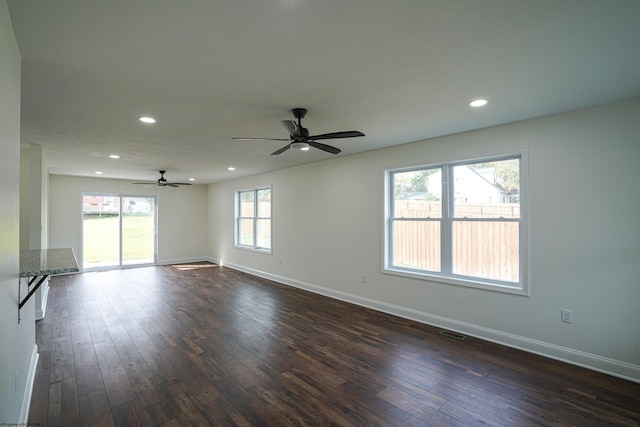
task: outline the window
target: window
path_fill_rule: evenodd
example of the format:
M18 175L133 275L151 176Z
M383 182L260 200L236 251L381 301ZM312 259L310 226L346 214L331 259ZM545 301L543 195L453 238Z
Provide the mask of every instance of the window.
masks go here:
M522 190L526 187L526 164L523 160L525 152L503 156L387 171L385 266L385 272L405 275L456 284L528 295L527 280L527 253L526 200Z
M270 252L271 248L271 188L258 188L260 189L245 190L237 192L236 221L236 246L262 251Z

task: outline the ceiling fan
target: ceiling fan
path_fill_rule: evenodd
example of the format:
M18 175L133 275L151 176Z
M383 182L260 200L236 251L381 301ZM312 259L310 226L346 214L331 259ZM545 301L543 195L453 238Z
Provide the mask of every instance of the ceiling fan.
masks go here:
M185 183L169 182L164 178L165 170L160 170L159 172L161 176L157 181L143 182L135 182L131 184L137 184L149 186L152 185L156 185L160 187L166 187L164 186L174 187L178 187L182 185L192 185L189 183Z
M290 148L296 148L305 151L312 147L334 154L338 154L342 151L335 147L321 143L315 141L320 140L349 138L365 136L362 132L356 131L349 131L335 132L310 136L307 128L302 127L301 123L301 119L305 117L307 110L303 108L295 108L291 110L294 116L297 120L297 124L294 120L282 120L281 123L289 133L289 138L254 138L234 137L231 139L240 140L260 140L283 141L289 141L289 144L270 154L273 155L278 155L286 151Z

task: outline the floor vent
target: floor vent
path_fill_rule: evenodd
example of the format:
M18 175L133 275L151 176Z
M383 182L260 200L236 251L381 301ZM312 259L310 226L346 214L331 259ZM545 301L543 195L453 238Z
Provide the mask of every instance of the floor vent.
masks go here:
M447 337L458 340L462 340L466 339L466 336L462 334L452 331L446 330L442 330L438 333Z

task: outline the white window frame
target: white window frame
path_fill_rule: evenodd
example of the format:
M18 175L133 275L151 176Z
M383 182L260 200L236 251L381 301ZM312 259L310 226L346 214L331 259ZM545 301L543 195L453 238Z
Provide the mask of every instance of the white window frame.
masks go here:
M529 185L528 152L527 147L519 149L479 156L450 159L436 163L390 169L385 171L384 188L384 216L383 273L436 282L526 296L530 296L529 263ZM453 198L451 194L454 190L449 184L453 174L453 167L459 165L520 158L520 195L520 218L513 220L519 222L519 282L509 282L479 277L457 275L452 272L452 226L454 221L465 221L465 218L453 218ZM394 173L422 170L442 167L442 218L432 220L441 221L441 271L437 272L396 266L393 265L393 214L395 193L393 179ZM505 219L495 219L501 222ZM493 219L482 219L489 221Z
M258 233L257 229L259 220L269 219L269 232L272 237L273 227L272 216L273 206L271 200L269 212L269 217L262 217L258 216L258 192L265 190L270 190L272 196L273 195L272 186L261 186L261 187L239 190L235 192L235 247L259 252L271 254L273 244L272 240L269 247L258 246ZM241 193L246 193L248 192L253 192L254 198L254 209L253 216L249 217L241 217ZM242 244L240 236L241 228L241 221L244 219L251 219L253 222L253 245Z

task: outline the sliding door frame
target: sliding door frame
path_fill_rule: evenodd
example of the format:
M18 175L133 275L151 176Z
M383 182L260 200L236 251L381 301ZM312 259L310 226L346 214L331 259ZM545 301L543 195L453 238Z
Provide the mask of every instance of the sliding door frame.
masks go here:
M80 262L82 271L95 271L137 267L157 264L158 252L158 235L157 231L158 221L158 199L157 195L139 195L124 193L87 192L82 192L80 199L80 240L79 244L80 252ZM118 208L118 259L117 264L109 265L102 265L91 267L84 266L84 255L85 247L84 230L85 226L84 221L84 200L86 196L117 198L119 199ZM153 200L153 258L151 262L137 263L123 263L123 200L127 198L141 198Z

